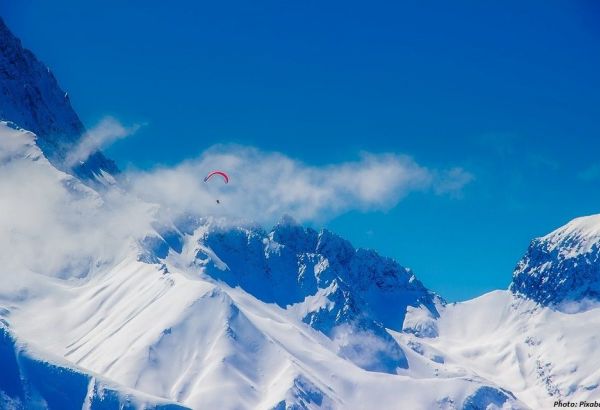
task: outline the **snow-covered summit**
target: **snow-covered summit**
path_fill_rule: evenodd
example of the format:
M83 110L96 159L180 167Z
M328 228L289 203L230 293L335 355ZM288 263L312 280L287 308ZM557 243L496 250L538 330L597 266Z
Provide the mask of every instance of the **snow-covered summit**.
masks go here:
M407 306L428 308L435 315L435 301L443 303L439 297L425 288L412 272L391 259L380 255L372 250L354 248L350 242L326 229L319 231L299 225L289 217L285 217L268 232L256 227L232 227L209 223L202 228L201 235L194 238L196 260L205 265L210 275L223 280L232 286L240 286L266 302L273 302L283 307L303 303L307 298L323 292L328 295L335 290L348 289L348 296L344 298L343 306L337 306L333 309L318 309L309 313L330 316L326 325L320 320L321 326L330 327L345 321L351 321L366 317L388 328L401 330ZM347 312L351 305L360 312L355 316L343 318L342 312ZM218 261L213 260L218 254Z
M116 165L99 151L94 152L84 161L73 167L65 164L67 154L85 133L85 128L72 107L67 93L62 90L50 69L40 62L32 52L22 46L20 40L12 34L0 17L0 120L12 121L20 127L36 134L38 138L38 144L48 159L60 169L71 172L86 179L93 179L103 171L113 174L117 172Z
M563 302L600 299L600 214L586 217L577 218L547 235L533 240L530 245L525 256L519 262L513 274L513 280L510 288L514 293L534 300L539 303L547 305L555 305Z
M335 340L343 335L344 343L340 351L365 369L396 373L397 369L407 367L406 358L386 329L432 335L436 333L433 319L438 317L437 307L444 304L442 299L424 287L412 272L391 259L381 256L373 250L356 249L348 241L325 229L319 231L299 225L291 218L286 216L269 231L253 225L239 226L212 219L202 220L191 234L184 234L176 229L160 230L160 235L144 241L143 260L164 263L184 268L194 266L212 278L226 283L232 287L239 287L263 302L275 304L294 313L297 318ZM365 337L371 342L375 339L380 347L370 358L356 357L356 351L364 348ZM410 310L412 319L404 321ZM426 320L414 321L416 315Z

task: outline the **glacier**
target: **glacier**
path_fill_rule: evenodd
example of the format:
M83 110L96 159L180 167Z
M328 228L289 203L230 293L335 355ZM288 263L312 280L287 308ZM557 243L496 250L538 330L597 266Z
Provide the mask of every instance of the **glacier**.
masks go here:
M287 215L270 229L251 222L211 216L200 210L194 214L172 214L159 203L146 201L133 194L115 164L98 151L74 167L64 161L86 131L51 72L0 22L0 250L0 409L109 409L132 408L165 409L401 409L550 409L554 400L600 400L600 360L597 354L600 216L580 218L533 242L514 271L510 289L491 292L466 302L450 303L425 287L411 270L372 250L358 248L329 230L304 227Z

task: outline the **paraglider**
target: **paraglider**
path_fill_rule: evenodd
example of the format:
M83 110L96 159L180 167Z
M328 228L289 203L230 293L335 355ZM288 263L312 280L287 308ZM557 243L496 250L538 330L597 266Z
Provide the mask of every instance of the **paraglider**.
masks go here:
M225 172L218 170L213 170L215 171L211 171L204 179L204 182L206 182L214 176L217 175L221 176L224 180L226 184L229 182L229 177Z
M204 178L204 182L207 183L210 179L216 175L222 177L226 185L227 184L229 183L229 176L223 171L217 170L213 170ZM216 203L219 204L221 203L219 199L216 199Z

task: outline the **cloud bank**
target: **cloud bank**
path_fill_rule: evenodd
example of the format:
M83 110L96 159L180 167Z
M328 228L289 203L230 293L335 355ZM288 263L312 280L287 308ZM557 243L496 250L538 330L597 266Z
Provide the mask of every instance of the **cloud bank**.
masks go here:
M145 172L132 172L128 175L131 191L145 200L162 205L173 212L227 216L252 220L259 222L271 222L286 213L301 221L312 221L321 222L351 210L369 211L390 209L409 193L417 191L429 191L438 195L459 195L466 184L472 180L474 176L461 168L442 170L426 168L405 155L363 153L358 161L320 166L309 165L280 153L260 151L254 148L237 146L216 146L207 150L198 158L170 168L159 168ZM228 184L215 177L207 183L203 183L204 176L213 169L226 170L232 181Z
M196 159L172 167L125 173L122 183L97 192L51 165L37 146L33 134L0 123L0 249L8 250L0 256L0 264L9 275L0 275L0 281L18 281L19 272L34 272L61 278L84 278L113 259L124 255L147 235L152 235L155 221L168 223L182 216L217 216L234 223L241 220L270 224L286 213L303 222L320 222L351 210L371 211L389 209L410 192L428 191L434 194L457 194L473 177L462 169L438 170L424 167L405 155L364 153L358 161L322 166L312 166L279 153L261 151L253 148L234 146L217 146L206 151ZM219 177L203 183L204 176L212 169L224 169L230 174L231 182L226 185ZM3 283L3 289L11 289L11 284ZM97 135L115 135L108 132Z

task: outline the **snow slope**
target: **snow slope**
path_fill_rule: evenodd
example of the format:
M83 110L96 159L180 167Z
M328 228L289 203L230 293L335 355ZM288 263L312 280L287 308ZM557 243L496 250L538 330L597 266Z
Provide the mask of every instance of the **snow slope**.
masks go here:
M598 308L572 313L566 313L538 305L534 302L512 294L508 291L495 291L466 302L448 305L444 308L438 321L439 337L419 340L426 348L442 352L445 362L450 366L463 367L513 393L522 401L535 409L553 408L554 401L600 400L600 357L597 353L599 339L600 317Z
M32 340L77 365L98 373L111 380L139 391L174 400L193 408L253 408L266 409L290 406L305 406L309 408L366 408L376 404L380 408L453 408L448 403L459 406L484 387L496 391L489 383L464 377L438 378L368 372L339 356L333 342L277 306L263 303L240 289L233 289L222 283L213 283L206 279L192 279L177 271L166 273L155 266L129 260L116 267L107 279L89 282L80 289L64 289L72 295L62 295L60 301L47 299L13 311L10 316L16 333L25 340ZM33 311L38 312L39 321L27 321ZM500 405L511 398L503 395Z
M598 334L600 327L600 303L598 299L600 286L600 214L576 219L545 236L534 239L513 273L513 280L508 291L495 291L469 301L440 307L440 319L436 321L439 337L414 340L424 354L435 355L449 367L464 369L493 382L533 408L552 408L555 401L600 401L600 357L597 353L600 340Z
M53 362L48 362L48 352L41 353L33 351L26 345L18 344L5 323L0 323L0 361L3 366L0 375L0 407L4 409L32 409L36 408L83 409L91 410L116 408L127 409L142 408L161 410L170 410L183 409L183 407L159 398L139 393L107 381L102 377L82 370L66 362L60 358L53 358Z

